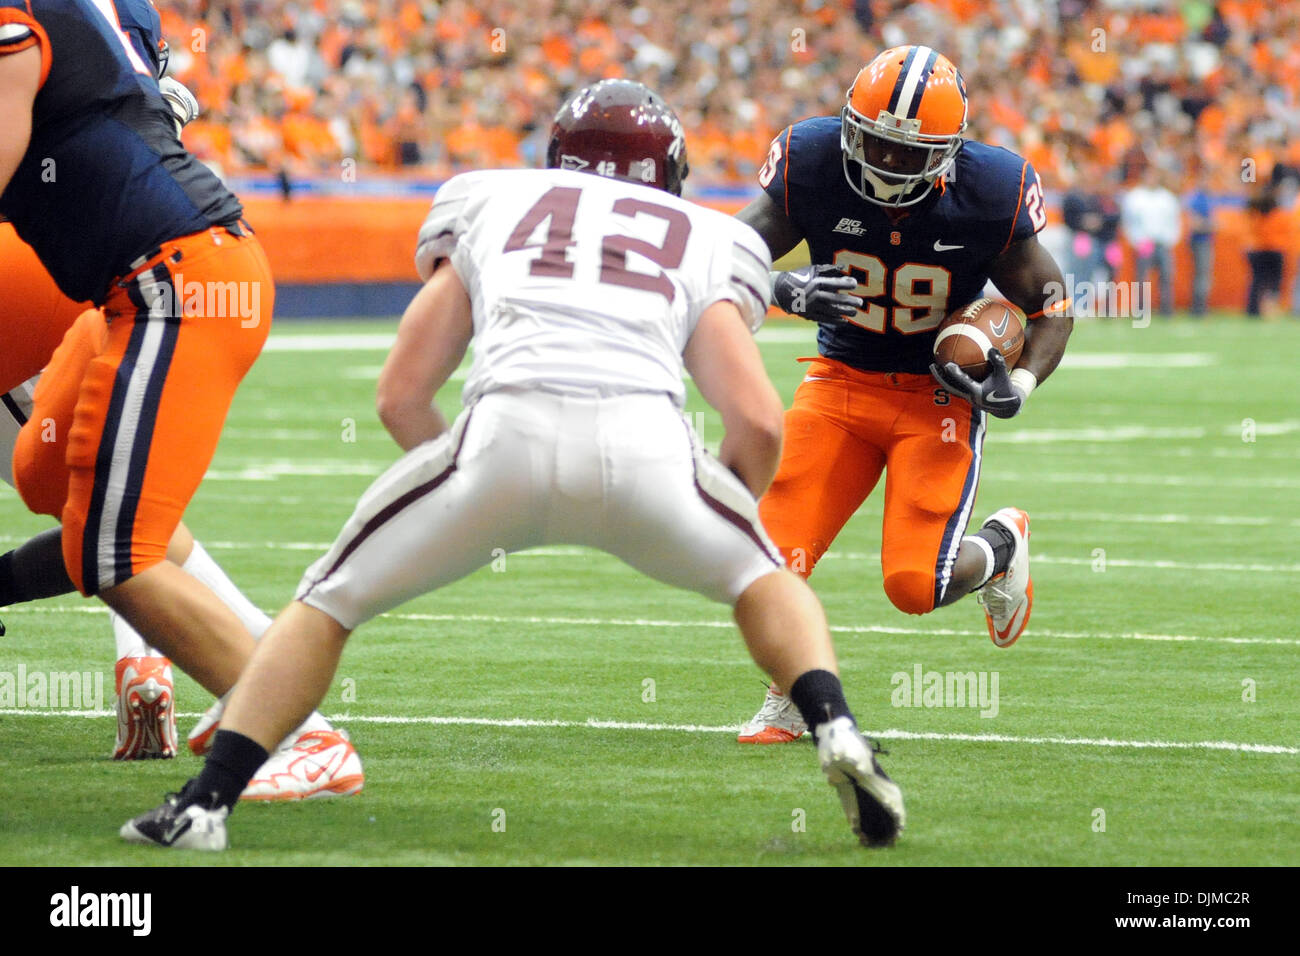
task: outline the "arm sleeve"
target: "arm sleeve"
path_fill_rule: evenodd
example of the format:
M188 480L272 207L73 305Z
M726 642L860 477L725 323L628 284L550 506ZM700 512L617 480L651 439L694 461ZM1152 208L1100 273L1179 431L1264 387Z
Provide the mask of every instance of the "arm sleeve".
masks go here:
M39 84L43 86L50 71L52 60L51 46L44 28L26 11L26 4L17 0L0 0L0 56L18 53L35 46L40 50L41 68Z
M1042 186L1036 171L1026 159L1023 165L1023 173L1017 208L1011 231L1010 242L1020 241L1029 238L1043 229L1047 223L1046 211Z
M730 301L736 305L751 332L756 332L763 323L770 300L769 272L771 268L771 258L766 245L756 231L732 219L731 241L728 251L716 257L712 285L703 298L701 310L718 301Z
M453 177L442 185L436 194L431 208L419 232L415 257L415 265L421 280L427 282L439 261L451 256L466 228L466 215L472 179L468 173Z
M793 127L787 127L772 141L765 161L758 174L759 184L770 198L788 215L790 214L788 190L789 178L789 156L793 131Z

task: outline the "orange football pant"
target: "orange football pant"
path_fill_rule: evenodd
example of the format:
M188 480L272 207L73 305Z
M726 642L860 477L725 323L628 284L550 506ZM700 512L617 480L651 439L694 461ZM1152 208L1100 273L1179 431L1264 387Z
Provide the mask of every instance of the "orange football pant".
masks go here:
M4 222L0 224L0 296L0 394L7 393L40 372L77 316L91 303L77 303L63 295L32 249L20 239L10 223Z
M235 391L262 348L270 329L274 300L273 279L260 243L249 231L214 228L166 243L113 285L102 312L82 315L56 350L34 393L32 417L20 432L14 458L15 483L28 508L62 519L64 560L72 581L87 596L117 585L165 559L169 540L211 462Z
M934 609L944 595L976 495L985 427L984 416L965 400L954 399L928 375L864 372L823 356L809 360L811 365L786 414L783 454L778 473L759 505L763 524L791 569L807 578L840 531L886 473L881 559L886 594L894 605L907 613L924 614Z

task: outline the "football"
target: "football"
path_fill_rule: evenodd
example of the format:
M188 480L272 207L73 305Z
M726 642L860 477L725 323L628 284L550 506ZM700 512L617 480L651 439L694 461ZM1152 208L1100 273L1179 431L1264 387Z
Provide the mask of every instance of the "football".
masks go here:
M1023 315L1017 307L1005 301L988 298L980 298L952 313L941 323L933 348L935 363L941 366L950 362L955 363L974 379L981 380L989 373L987 354L991 347L998 348L1009 368L1014 368L1020 356L1025 340Z

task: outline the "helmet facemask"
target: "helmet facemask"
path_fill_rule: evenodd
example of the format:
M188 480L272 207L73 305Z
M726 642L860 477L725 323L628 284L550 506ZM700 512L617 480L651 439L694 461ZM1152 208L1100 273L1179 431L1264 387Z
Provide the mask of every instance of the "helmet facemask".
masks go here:
M950 135L929 135L921 133L921 120L897 117L881 109L876 119L867 118L847 102L841 113L841 140L843 165L847 181L857 194L873 204L893 208L905 208L916 204L928 195L939 178L950 170L963 143L961 135L966 126L965 114L958 130ZM886 157L892 160L887 166L882 163Z

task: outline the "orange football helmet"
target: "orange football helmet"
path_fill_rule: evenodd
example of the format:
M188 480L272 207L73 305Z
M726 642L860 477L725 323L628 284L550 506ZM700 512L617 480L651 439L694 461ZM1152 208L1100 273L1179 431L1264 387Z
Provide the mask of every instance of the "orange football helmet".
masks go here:
M925 45L899 46L881 53L859 72L848 92L842 114L841 140L845 175L851 187L865 200L883 206L899 208L914 205L928 195L938 178L950 169L963 142L962 135L967 125L967 95L962 75L946 57Z

